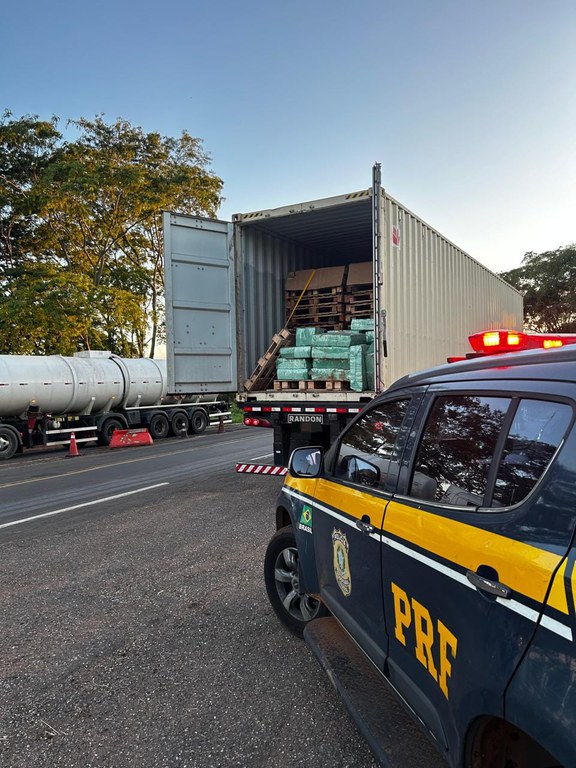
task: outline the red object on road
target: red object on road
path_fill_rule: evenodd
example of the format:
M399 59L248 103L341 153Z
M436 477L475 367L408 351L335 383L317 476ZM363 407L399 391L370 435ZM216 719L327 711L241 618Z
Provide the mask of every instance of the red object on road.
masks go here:
M75 432L71 432L70 439L68 457L75 457L79 455L75 436Z
M114 430L109 446L111 448L129 447L139 445L152 445L153 441L151 436L147 429L143 428L142 429L120 430L118 429Z

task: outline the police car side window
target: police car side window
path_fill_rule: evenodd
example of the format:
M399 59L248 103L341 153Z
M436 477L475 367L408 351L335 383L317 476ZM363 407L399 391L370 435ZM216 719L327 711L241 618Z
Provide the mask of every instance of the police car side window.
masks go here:
M354 484L371 487L380 490L384 490L391 463L398 461L397 450L398 437L410 400L405 399L385 403L365 413L356 424L344 434L335 463L334 477Z
M440 502L444 505L477 507L483 504L493 455L511 399L501 397L459 395L438 397L433 404L418 450L409 495L418 498Z
M510 506L518 503L527 496L546 469L565 435L572 418L572 408L566 404L540 400L522 399L518 404L504 447L498 470L493 497L493 504L504 506Z

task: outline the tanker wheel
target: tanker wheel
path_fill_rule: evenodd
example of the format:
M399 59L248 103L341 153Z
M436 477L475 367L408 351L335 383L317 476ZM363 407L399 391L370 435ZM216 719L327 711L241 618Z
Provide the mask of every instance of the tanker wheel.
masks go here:
M208 425L209 420L207 415L204 410L197 410L193 412L190 421L190 425L191 429L194 434L200 434L204 432Z
M98 441L102 445L108 446L110 444L113 434L116 429L124 429L125 425L118 418L108 418L102 425L99 431Z
M11 429L2 425L0 428L0 460L6 460L11 458L15 454L18 449L19 445L17 434Z
M167 437L170 429L170 424L165 414L161 413L154 414L150 420L149 429L150 433L154 439L162 439Z
M180 437L184 437L187 435L189 427L189 421L187 415L184 411L180 411L173 414L170 425L171 433L175 436Z

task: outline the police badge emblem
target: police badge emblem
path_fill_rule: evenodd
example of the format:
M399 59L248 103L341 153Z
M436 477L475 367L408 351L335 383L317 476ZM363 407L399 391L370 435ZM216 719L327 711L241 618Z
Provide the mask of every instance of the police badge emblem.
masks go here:
M334 571L337 583L343 595L347 597L351 594L351 579L348 554L349 548L349 544L345 535L339 530L334 529L332 533Z

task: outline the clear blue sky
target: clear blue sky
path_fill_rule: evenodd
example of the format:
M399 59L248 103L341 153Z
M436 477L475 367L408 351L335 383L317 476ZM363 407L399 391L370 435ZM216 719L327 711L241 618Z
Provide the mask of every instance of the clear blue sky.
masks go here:
M225 200L219 217L368 188L374 161L382 163L383 182L389 193L487 266L497 271L518 266L525 252L553 249L576 241L576 0L293 0L289 2L245 0L169 0L163 3L146 0L30 0L4 4L0 28L0 107L21 114L56 115L64 120L103 114L110 122L120 116L148 131L177 136L183 128L201 139L212 160L212 170L223 179Z

